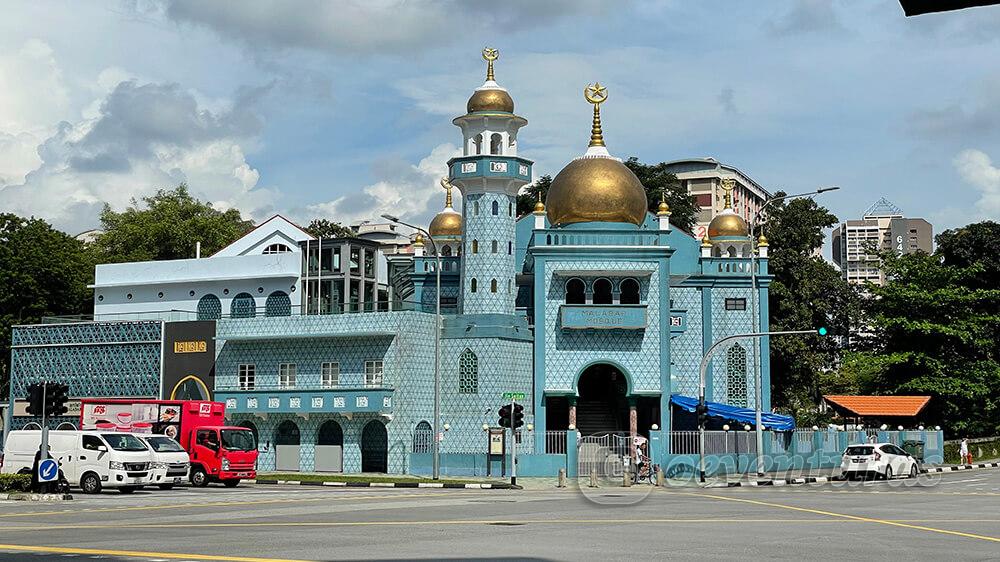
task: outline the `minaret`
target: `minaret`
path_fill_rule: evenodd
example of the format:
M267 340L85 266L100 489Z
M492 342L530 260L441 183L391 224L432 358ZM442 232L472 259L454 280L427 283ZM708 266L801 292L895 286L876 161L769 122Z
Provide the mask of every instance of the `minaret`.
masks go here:
M449 160L449 181L462 192L463 231L462 236L461 309L463 314L510 314L514 313L515 285L515 268L514 257L516 198L519 189L531 180L531 161L517 156L517 131L528 122L514 113L513 98L494 80L494 62L499 56L497 49L485 48L481 54L488 64L485 83L475 91L468 101L466 114L452 120L463 132L463 156Z

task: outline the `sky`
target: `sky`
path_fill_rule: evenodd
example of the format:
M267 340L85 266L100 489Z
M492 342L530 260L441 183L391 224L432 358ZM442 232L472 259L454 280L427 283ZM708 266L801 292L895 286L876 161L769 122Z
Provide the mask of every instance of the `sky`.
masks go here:
M0 211L40 217L72 235L98 226L103 204L122 210L133 200L186 181L193 194L220 209L236 208L257 222L277 213L303 224L316 217L352 224L387 212L425 224L443 206L443 193L437 182L461 147L461 132L451 122L484 78L483 46L498 47L497 81L511 92L517 112L530 122L519 134L519 155L535 161L534 175L554 174L587 148L591 111L582 89L596 80L608 86L609 100L602 107L604 134L611 154L648 163L709 156L739 168L771 191L800 192L834 184L842 187L820 199L841 219L858 218L870 204L885 196L910 216L931 220L937 231L1000 216L1000 6L905 18L896 0L698 0L505 0L246 0L6 1L0 23Z

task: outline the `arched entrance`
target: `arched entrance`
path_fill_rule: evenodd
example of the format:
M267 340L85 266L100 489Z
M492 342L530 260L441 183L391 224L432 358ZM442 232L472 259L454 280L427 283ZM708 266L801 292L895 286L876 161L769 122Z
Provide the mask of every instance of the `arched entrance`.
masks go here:
M343 472L343 432L339 423L334 420L328 420L320 426L317 436L314 461L314 469L318 472Z
M372 420L365 425L362 432L361 448L362 460L362 472L387 472L387 452L388 448L387 439L387 432L384 424L377 420Z
M292 420L284 420L278 427L275 433L275 447L276 471L299 471L300 433L298 426Z
M600 363L588 367L581 375L577 384L576 425L583 436L629 431L629 409L627 400L628 382L625 376L618 368L609 364Z

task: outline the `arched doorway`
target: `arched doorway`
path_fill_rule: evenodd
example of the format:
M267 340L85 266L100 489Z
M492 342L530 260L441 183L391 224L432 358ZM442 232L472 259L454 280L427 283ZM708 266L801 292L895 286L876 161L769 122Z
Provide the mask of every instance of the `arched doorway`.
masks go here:
M625 375L613 365L600 363L590 366L582 373L577 384L578 396L576 410L576 425L583 436L629 431L629 410L626 397L628 385Z
M339 423L334 420L328 420L320 426L317 436L314 461L314 469L318 472L343 472L343 432Z
M292 420L284 420L278 427L275 433L275 456L276 462L275 466L277 471L299 471L300 433L299 428Z
M365 425L362 432L361 446L362 462L362 472L387 472L387 453L388 449L387 438L387 432L384 424L377 420L372 420Z

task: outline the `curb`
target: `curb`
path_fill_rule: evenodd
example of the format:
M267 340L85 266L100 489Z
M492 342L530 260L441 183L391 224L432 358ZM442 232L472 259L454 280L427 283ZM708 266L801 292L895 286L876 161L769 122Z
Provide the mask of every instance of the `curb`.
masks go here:
M27 493L11 493L6 496L7 501L21 501L44 502L67 501L73 499L73 496L69 494L49 494Z
M804 477L800 478L778 479L716 483L703 486L705 488L722 488L745 487L776 486L799 485L815 483L823 483L842 480L838 477ZM962 465L943 467L924 468L920 470L921 474L950 472L992 468L1000 468L1000 462L983 463L968 465Z
M470 484L442 482L336 482L256 479L258 480L247 480L246 483L265 485L296 485L320 487L359 488L412 488L475 489L521 489L521 486L513 486L508 483L474 483Z

